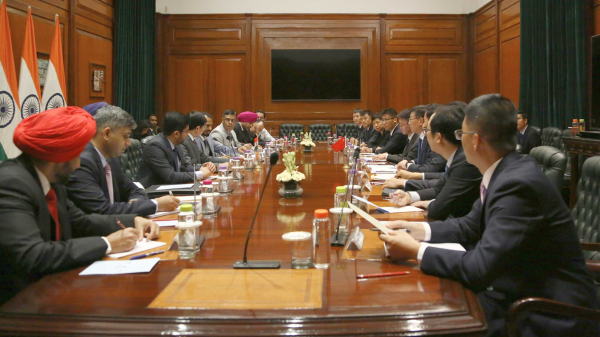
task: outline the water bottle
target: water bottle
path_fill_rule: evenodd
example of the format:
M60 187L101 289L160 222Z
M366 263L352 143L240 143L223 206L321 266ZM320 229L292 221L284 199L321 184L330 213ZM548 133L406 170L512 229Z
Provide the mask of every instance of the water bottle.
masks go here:
M331 251L330 240L332 234L331 231L331 225L328 210L324 209L317 209L314 213L315 218L313 222L313 230L312 237L313 235L314 259L314 267L318 269L328 269L330 262L330 255Z
M573 119L572 128L572 136L577 136L579 132L579 124L577 119Z
M203 212L205 214L211 214L215 213L216 207L214 199L214 190L212 180L208 179L203 181L202 191L203 207L204 205Z

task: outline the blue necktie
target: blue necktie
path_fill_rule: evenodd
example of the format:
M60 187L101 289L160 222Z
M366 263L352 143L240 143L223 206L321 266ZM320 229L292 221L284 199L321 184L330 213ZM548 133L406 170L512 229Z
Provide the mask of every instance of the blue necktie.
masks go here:
M445 176L444 174L446 181L448 178L448 173L449 167L447 166L445 166Z
M421 165L420 159L421 155L422 141L422 140L420 137L418 140L418 154L417 158L415 162L416 164Z
M524 140L525 135L521 133L519 133L519 143L522 144Z

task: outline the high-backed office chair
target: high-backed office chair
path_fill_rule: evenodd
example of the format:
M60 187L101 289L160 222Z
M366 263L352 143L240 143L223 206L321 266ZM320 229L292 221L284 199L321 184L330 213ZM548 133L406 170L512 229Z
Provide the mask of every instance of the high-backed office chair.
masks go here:
M598 240L598 232L600 224L600 209L597 202L600 197L600 156L590 158L585 161L577 190L578 199L575 207L572 212L575 224L582 246L588 269L594 273L600 272L600 244ZM542 298L526 298L515 302L510 308L506 318L508 336L521 336L517 322L521 316L531 312L543 312L568 317L583 318L600 322L600 310L576 306ZM596 295L600 299L600 286L597 274L596 275Z
M313 142L314 141L325 141L327 140L328 132L332 132L332 128L331 125L327 124L312 124L308 126L308 130L312 135Z
M560 129L553 127L547 127L542 130L541 139L542 145L547 146L552 146L560 149L561 138L562 136L562 132Z
M342 124L337 124L336 127L336 133L338 137L343 137L345 136L349 138L354 138L358 137L358 127L356 124L352 123L344 123Z
M8 159L6 154L1 143L0 144L0 161L3 161Z
M282 138L286 136L290 139L293 133L294 134L295 134L297 138L300 138L301 132L302 134L304 130L304 126L302 124L292 123L288 123L284 124L281 124L279 128L279 137Z
M541 132L541 128L536 126L529 126L531 127L537 131L539 132L537 133Z
M138 170L142 155L142 146L140 141L135 139L131 139L131 144L121 156L121 165L123 173L133 180L136 175Z
M560 192L564 182L564 176L567 159L565 154L559 149L549 146L540 146L532 149L530 152L530 156L534 158L538 164L540 168L552 182Z

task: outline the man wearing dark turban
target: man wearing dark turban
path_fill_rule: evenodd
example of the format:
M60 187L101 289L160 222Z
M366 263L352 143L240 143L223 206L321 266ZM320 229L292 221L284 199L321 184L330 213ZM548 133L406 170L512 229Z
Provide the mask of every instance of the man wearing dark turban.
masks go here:
M22 121L14 131L13 142L23 153L19 157L0 163L0 240L0 257L3 269L0 275L0 303L3 303L29 284L48 274L88 264L101 258L107 254L131 250L144 237L151 239L158 237L158 226L152 221L133 215L114 216L93 214L88 216L68 200L64 185L72 172L79 167L79 156L96 131L96 123L90 114L77 107L63 107L36 114ZM117 219L121 220L126 229L121 229Z

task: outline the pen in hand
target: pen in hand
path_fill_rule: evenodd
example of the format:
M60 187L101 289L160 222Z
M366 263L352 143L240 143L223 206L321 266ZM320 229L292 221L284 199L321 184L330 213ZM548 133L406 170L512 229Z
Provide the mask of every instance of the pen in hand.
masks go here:
M126 228L121 222L119 219L116 219L116 223L123 229L127 229Z

